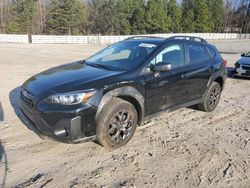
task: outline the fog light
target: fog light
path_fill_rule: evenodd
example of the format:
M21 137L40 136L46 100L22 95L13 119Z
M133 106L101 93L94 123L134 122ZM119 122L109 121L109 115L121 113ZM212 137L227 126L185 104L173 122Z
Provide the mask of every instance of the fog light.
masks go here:
M54 130L54 134L59 137L67 137L69 135L67 129L63 127L59 127L61 128L59 130L58 128Z

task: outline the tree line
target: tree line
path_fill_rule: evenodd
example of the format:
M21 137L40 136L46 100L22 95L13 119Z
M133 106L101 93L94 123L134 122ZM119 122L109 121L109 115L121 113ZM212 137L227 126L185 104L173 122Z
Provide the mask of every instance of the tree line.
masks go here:
M250 32L250 0L184 0L180 1L172 0L0 0L0 33L19 34L49 34L72 35L95 34L110 35L143 34L187 32L234 32L245 33Z

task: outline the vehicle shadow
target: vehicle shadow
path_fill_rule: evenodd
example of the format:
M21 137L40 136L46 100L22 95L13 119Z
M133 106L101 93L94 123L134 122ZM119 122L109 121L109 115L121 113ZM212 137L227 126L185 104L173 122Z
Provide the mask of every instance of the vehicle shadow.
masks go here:
M6 187L5 186L7 175L8 165L7 156L6 152L2 144L2 142L0 139L0 170L4 172L1 172L0 174L4 175L1 177L0 178L0 188Z
M228 72L227 77L231 78L233 76L235 68L233 67L226 67L227 71Z
M15 113L19 119L26 127L34 132L38 136L42 139L44 139L43 135L41 135L41 134L37 128L33 126L28 122L27 123L27 119L26 121L21 114L20 108L19 105L19 99L21 88L22 87L18 87L14 89L9 93L9 100L12 106Z
M4 119L4 114L3 109L0 101L0 121L1 123Z
M14 89L9 93L9 100L11 104L11 105L13 108L16 115L18 116L19 107L18 100L21 89L22 88L18 87Z

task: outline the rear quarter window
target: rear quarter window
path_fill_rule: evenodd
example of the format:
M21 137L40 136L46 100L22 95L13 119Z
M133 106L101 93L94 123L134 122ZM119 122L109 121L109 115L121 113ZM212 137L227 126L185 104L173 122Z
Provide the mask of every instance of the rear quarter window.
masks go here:
M190 61L190 64L198 64L206 62L210 59L210 57L206 48L200 45L190 44L188 44L188 49Z
M222 62L222 58L218 50L211 47L208 47L208 50L210 55L215 62L216 63L221 63Z

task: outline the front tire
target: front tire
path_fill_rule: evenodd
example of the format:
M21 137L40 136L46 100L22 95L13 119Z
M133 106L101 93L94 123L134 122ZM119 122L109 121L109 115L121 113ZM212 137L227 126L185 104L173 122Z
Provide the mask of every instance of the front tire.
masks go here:
M199 109L206 112L210 112L214 110L217 106L219 102L222 90L222 89L219 83L215 82L214 81L208 90L208 92L206 94L203 102L197 105Z
M132 137L136 129L138 121L138 116L137 112L135 108L132 104L128 102L118 98L114 98L114 99L104 106L97 119L97 131L96 135L97 137L97 141L103 146L110 149L115 149L123 146L129 142L129 141Z

